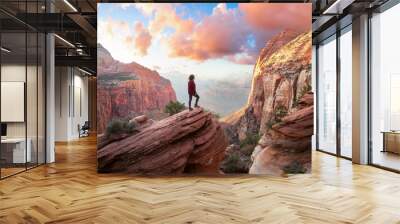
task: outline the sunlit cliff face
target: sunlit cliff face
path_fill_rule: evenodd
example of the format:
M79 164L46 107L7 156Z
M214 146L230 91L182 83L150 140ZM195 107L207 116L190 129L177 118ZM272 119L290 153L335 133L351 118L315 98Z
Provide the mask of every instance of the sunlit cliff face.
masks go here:
M304 66L308 66L311 62L312 47L311 40L311 32L309 32L299 36L288 44L272 55L268 60L265 66L283 66L292 65L298 67Z

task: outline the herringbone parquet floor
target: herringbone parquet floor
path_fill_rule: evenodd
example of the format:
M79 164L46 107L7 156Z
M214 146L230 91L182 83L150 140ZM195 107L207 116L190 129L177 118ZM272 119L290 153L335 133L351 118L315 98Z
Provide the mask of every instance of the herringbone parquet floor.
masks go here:
M96 167L95 138L88 138L81 141L57 145L57 163L43 166L4 180L0 181L0 223L174 223L326 223L400 223L400 175L367 166L353 165L348 161L317 152L313 152L313 174L297 175L286 178L266 176L260 177L243 176L227 177L178 177L150 178L129 176L122 174L97 174Z

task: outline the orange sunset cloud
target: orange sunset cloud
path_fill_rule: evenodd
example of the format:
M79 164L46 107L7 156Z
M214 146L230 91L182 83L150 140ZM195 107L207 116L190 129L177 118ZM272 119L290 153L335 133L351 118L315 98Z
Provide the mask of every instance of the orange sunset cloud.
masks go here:
M238 12L234 10L228 10L225 4L221 4L216 7L211 15L206 17L199 23L196 26L192 32L175 32L167 41L170 51L170 56L181 57L185 57L196 60L205 60L211 58L216 58L226 56L233 55L241 51L246 40L247 29L241 19L237 15Z
M120 36L121 42L133 47L136 55L145 56L155 39L165 46L170 57L185 58L197 61L204 61L210 59L222 58L238 64L254 64L261 49L271 37L284 30L290 30L301 33L311 29L311 4L279 3L241 3L235 8L228 8L226 3L221 3L214 7L211 14L202 15L199 20L184 15L190 11L177 11L178 4L130 3L120 4L122 10L134 6L144 16L148 19L145 27L144 22L136 21L131 28L126 24L111 20L101 23L99 27L104 27L105 37ZM122 30L122 32L115 32L115 30Z
M136 22L134 26L135 33L136 33L134 41L135 46L138 50L140 55L142 55L142 56L147 54L147 50L150 46L151 45L152 37L147 29L146 30L141 22Z
M231 9L227 9L226 4L222 3L215 7L212 14L203 18L199 23L193 24L193 20L185 20L179 17L171 5L168 8L156 9L155 19L149 24L152 31L159 31L166 27L170 27L175 28L175 32L164 42L170 50L170 56L177 57L184 57L195 60L201 61L209 59L223 57L236 63L245 64L251 64L255 62L258 52L265 44L270 37L284 29L302 32L311 29L311 4L248 4L244 3L239 5L239 10ZM254 31L256 42L254 49L250 49L247 42L247 35Z
M259 29L288 29L303 32L311 29L311 21L312 17L311 12L311 4L294 4L279 3L261 4L257 4L241 3L238 8L242 11L247 22L252 26Z

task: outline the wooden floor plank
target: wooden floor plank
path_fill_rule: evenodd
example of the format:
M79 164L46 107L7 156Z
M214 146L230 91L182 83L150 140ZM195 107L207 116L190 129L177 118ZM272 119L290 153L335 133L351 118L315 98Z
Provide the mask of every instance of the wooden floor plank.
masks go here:
M57 144L56 153L56 163L40 167L0 181L0 223L211 223L400 223L400 175L368 166L355 165L348 161L318 152L313 152L313 174L297 175L288 177L256 176L196 177L165 177L157 178L136 177L123 174L98 174L96 167L96 138L90 137L67 144Z

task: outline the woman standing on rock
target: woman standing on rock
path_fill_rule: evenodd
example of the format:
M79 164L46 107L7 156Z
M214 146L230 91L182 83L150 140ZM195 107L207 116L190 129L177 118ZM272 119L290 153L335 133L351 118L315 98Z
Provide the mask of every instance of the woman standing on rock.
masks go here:
M198 107L199 95L197 94L195 82L194 81L195 77L192 73L189 77L188 87L189 101L189 110L193 110L191 106L192 98L193 96L196 97L195 107Z

